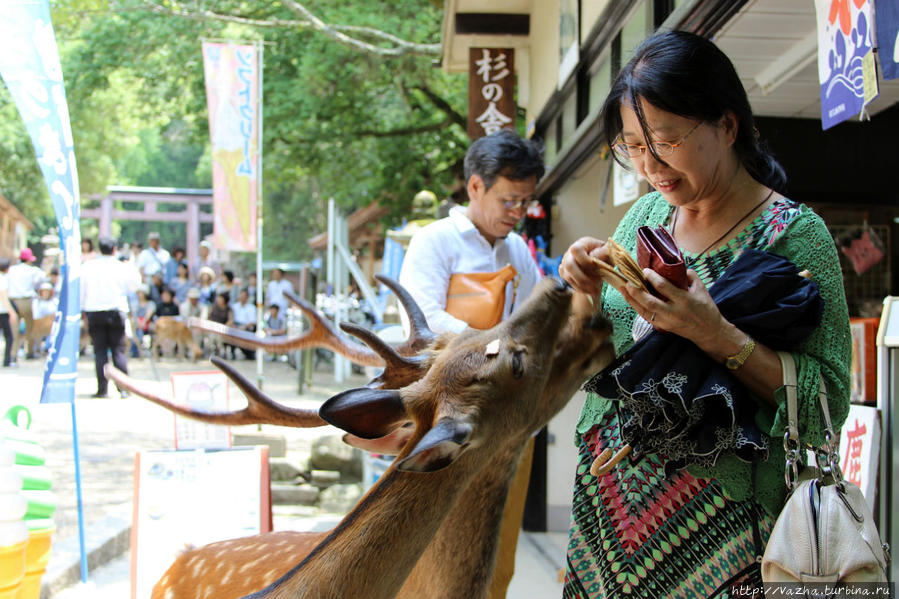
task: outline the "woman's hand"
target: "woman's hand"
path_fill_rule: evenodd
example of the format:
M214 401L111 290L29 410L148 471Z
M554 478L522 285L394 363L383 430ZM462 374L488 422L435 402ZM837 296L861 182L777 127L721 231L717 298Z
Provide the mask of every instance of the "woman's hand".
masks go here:
M692 269L687 271L689 285L688 289L681 289L651 269L644 269L643 272L649 282L667 301L628 284L624 289L622 294L627 301L646 321L651 323L656 329L673 333L690 340L709 354L716 355L720 353L718 346L724 337L729 337L735 327L724 319L703 283Z
M576 291L595 296L600 292L602 280L599 269L593 260L597 259L608 262L609 258L608 248L605 242L591 237L582 237L573 243L565 253L559 268L559 276L571 285Z

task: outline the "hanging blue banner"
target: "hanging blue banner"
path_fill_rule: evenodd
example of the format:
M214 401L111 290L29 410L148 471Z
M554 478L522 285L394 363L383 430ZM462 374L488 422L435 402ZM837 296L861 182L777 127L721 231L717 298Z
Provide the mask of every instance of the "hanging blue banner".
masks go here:
M80 292L80 207L77 174L70 123L58 50L50 15L48 0L5 0L0 21L0 75L8 88L28 131L51 198L57 220L63 259L60 271L62 282L58 308L50 338L51 342L45 367L41 402L72 402L74 394L81 323Z
M864 64L866 56L872 61L874 56L868 56L873 50L873 25L871 15L871 0L815 0L818 41L818 65L822 119L822 129L827 129L859 114L866 103Z
M882 76L885 80L899 78L899 4L894 0L875 0L875 21L879 56Z

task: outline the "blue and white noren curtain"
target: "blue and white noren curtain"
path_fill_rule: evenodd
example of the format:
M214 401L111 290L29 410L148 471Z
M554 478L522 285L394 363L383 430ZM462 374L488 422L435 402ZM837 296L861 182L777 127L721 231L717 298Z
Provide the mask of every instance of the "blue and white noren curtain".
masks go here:
M58 224L63 263L60 272L62 283L58 310L51 335L51 345L45 368L41 402L71 402L74 398L81 320L80 297L80 207L77 174L70 123L58 50L50 15L48 0L4 0L0 27L0 75L8 88L28 131L51 198Z

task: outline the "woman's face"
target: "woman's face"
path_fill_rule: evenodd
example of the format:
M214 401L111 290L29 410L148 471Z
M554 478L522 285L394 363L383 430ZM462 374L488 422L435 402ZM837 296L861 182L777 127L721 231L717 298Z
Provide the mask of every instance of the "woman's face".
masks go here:
M179 278L186 278L188 274L188 270L186 265L182 264L179 264L177 268L177 273Z
M717 196L727 189L735 174L736 156L732 148L736 132L735 120L728 115L716 124L703 122L664 111L641 99L645 120L653 139L645 140L636 111L623 103L621 108L622 126L620 137L625 143L645 145L649 143L661 141L679 144L670 155L662 156L667 165L655 159L648 149L641 154L630 159L636 171L641 175L673 206L687 205L695 201Z

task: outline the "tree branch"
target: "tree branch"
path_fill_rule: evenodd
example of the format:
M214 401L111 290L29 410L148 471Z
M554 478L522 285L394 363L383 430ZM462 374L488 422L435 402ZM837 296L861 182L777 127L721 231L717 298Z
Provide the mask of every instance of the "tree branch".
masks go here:
M378 138L389 137L411 135L441 130L446 128L453 124L453 120L448 118L441 122L427 125L411 126L401 128L382 131L374 130L358 130L353 132L353 136L357 136L380 137Z
M274 18L258 19L214 12L206 9L187 8L175 1L164 5L154 0L143 0L148 9L159 14L169 14L199 20L209 20L232 23L256 27L280 27L318 31L338 42L369 54L388 57L408 55L440 56L440 44L422 44L408 41L383 31L370 27L326 24L296 0L281 0L285 6L303 18L299 20ZM371 44L346 33L364 36L391 44L387 47Z
M412 88L422 92L434 106L446 114L452 122L460 125L463 129L467 130L467 118L458 112L444 99L424 85L417 85Z

